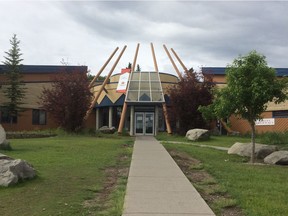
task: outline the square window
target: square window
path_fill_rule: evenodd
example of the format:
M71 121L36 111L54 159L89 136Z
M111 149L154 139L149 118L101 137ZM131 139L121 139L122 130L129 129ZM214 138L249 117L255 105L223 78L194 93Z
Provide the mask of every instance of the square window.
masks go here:
M35 125L46 125L46 111L44 110L37 109L33 109L32 112L32 124Z
M15 115L11 115L9 112L8 108L6 107L1 107L1 123L17 123L17 111L13 114Z

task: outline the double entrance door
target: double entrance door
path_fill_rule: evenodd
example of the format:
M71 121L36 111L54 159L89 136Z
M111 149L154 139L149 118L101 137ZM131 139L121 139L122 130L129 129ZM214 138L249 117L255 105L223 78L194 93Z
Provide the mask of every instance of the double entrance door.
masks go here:
M154 113L150 112L135 112L135 134L138 135L154 135Z

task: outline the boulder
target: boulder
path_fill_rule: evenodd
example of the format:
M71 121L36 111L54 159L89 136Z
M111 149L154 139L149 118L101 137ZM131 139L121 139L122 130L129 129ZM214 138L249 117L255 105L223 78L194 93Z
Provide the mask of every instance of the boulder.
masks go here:
M99 130L101 133L110 134L111 134L115 133L116 129L115 127L102 126Z
M6 140L6 133L4 129L0 123L0 150L12 150L11 146L8 140Z
M0 123L0 144L3 143L6 139L6 133L4 129Z
M20 181L33 178L37 175L33 167L28 163L24 160L18 159L14 159L2 154L0 156L0 186L5 186L5 187L16 184Z
M206 140L210 138L210 134L208 130L204 129L192 129L188 131L187 130L186 137L188 139L194 141L202 140Z
M284 165L288 165L288 151L276 151L264 158L264 162L268 164Z
M235 144L231 146L228 150L228 154L236 154L241 156L250 157L251 157L252 148L252 144L250 143L242 143L236 142ZM260 144L256 143L255 146L255 155L257 159L262 159L273 152L277 151L278 150L276 146Z

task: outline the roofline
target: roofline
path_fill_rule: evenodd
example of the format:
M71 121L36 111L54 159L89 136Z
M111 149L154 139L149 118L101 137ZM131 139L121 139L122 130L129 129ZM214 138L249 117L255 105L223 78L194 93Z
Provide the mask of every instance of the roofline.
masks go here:
M202 73L204 74L221 75L225 75L226 73L226 67L202 67ZM274 68L276 72L276 76L280 77L287 76L288 76L288 68Z
M26 74L46 74L59 72L64 70L64 69L70 72L76 70L87 73L88 69L88 67L86 66L75 66L57 65L20 65L21 69L21 73ZM0 65L0 74L3 74L7 66L5 65Z

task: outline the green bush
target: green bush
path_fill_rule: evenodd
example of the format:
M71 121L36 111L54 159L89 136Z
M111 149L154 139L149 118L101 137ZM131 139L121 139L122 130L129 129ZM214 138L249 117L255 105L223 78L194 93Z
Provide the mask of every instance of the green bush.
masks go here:
M261 134L258 135L258 137L261 143L269 144L278 145L288 144L288 131L284 131L286 132L268 132Z

